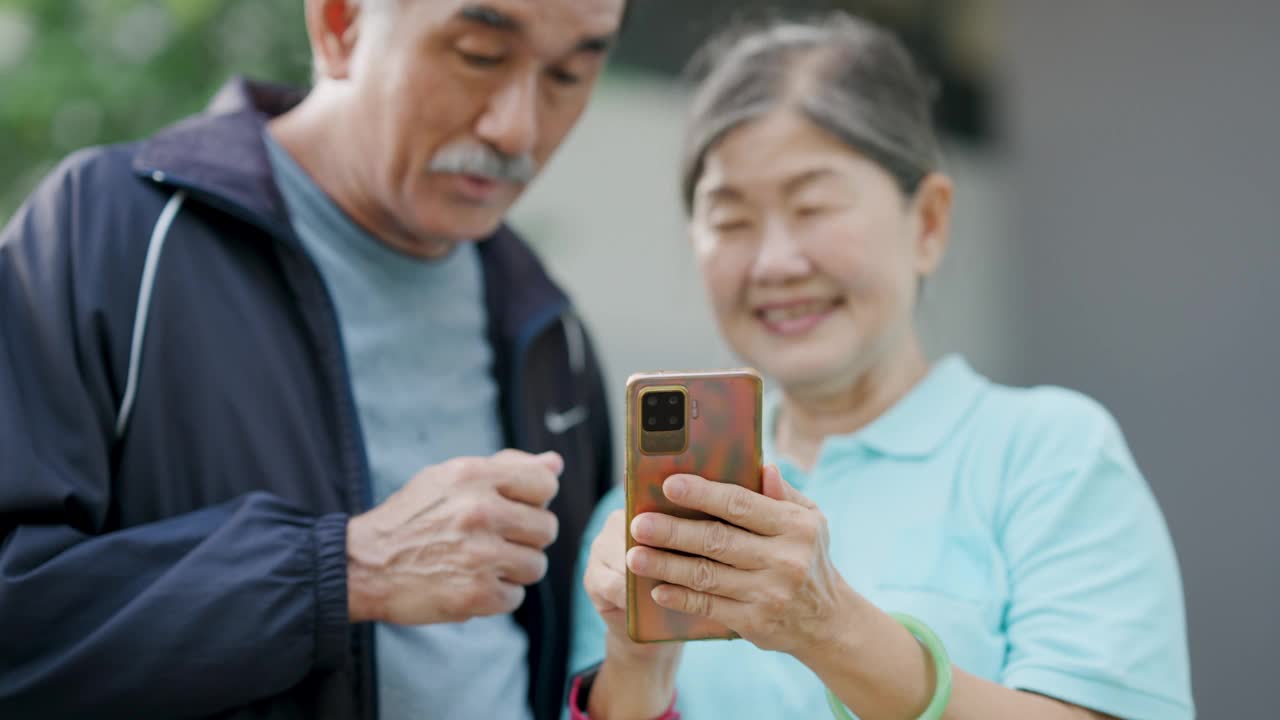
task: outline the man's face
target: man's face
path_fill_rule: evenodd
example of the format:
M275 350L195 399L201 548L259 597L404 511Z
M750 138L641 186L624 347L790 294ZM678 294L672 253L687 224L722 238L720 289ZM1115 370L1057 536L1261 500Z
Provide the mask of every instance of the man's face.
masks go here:
M356 201L380 214L378 224L396 228L404 252L435 255L455 243L490 235L526 186L545 165L581 116L621 21L625 0L365 0L354 25L356 36L347 76L354 106L346 109L344 126L353 150Z

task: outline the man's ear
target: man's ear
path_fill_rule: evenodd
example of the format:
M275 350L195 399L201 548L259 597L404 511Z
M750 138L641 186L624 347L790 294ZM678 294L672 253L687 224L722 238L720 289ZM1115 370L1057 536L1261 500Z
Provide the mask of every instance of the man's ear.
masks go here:
M317 76L332 79L345 79L349 78L357 38L358 20L362 0L306 0L306 20Z
M916 216L914 224L916 228L915 245L915 271L922 278L932 275L940 265L948 245L953 194L953 182L945 175L936 172L928 175L920 182L911 205L911 210Z

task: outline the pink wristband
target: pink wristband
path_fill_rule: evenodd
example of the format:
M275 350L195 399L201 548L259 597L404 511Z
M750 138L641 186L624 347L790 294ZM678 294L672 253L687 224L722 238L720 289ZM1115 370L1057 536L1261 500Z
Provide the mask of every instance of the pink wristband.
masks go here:
M579 675L574 679L569 698L570 720L590 720L589 716L580 708L579 697L585 675ZM653 720L680 720L681 716L675 709L676 698L673 694L672 700L666 711Z

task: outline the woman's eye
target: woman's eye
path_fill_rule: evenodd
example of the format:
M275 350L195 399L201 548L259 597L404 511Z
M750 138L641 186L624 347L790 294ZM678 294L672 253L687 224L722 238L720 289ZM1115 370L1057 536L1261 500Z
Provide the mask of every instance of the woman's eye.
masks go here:
M743 232L750 229L751 225L750 221L743 219L741 220L729 220L719 221L712 224L712 229L719 234L733 234Z
M460 50L459 54L465 62L473 66L483 68L495 67L501 64L505 58L501 55L490 55L466 52Z

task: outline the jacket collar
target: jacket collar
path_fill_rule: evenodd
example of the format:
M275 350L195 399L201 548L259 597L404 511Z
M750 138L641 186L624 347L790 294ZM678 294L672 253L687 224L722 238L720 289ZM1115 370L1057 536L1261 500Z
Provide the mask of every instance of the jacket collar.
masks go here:
M262 134L268 120L294 106L304 96L300 91L236 78L227 83L217 94L205 112L189 117L161 131L141 144L132 160L135 172L163 184L183 187L196 199L258 225L273 235L283 235L289 226L286 206L275 185Z
M159 183L187 189L193 199L256 225L275 238L296 244L284 200L278 191L262 135L268 120L292 108L306 96L303 90L235 77L220 89L203 113L185 119L141 143L133 159L134 171ZM492 325L497 337L513 346L525 344L533 326L568 306L566 295L552 281L532 251L505 224L480 243Z

